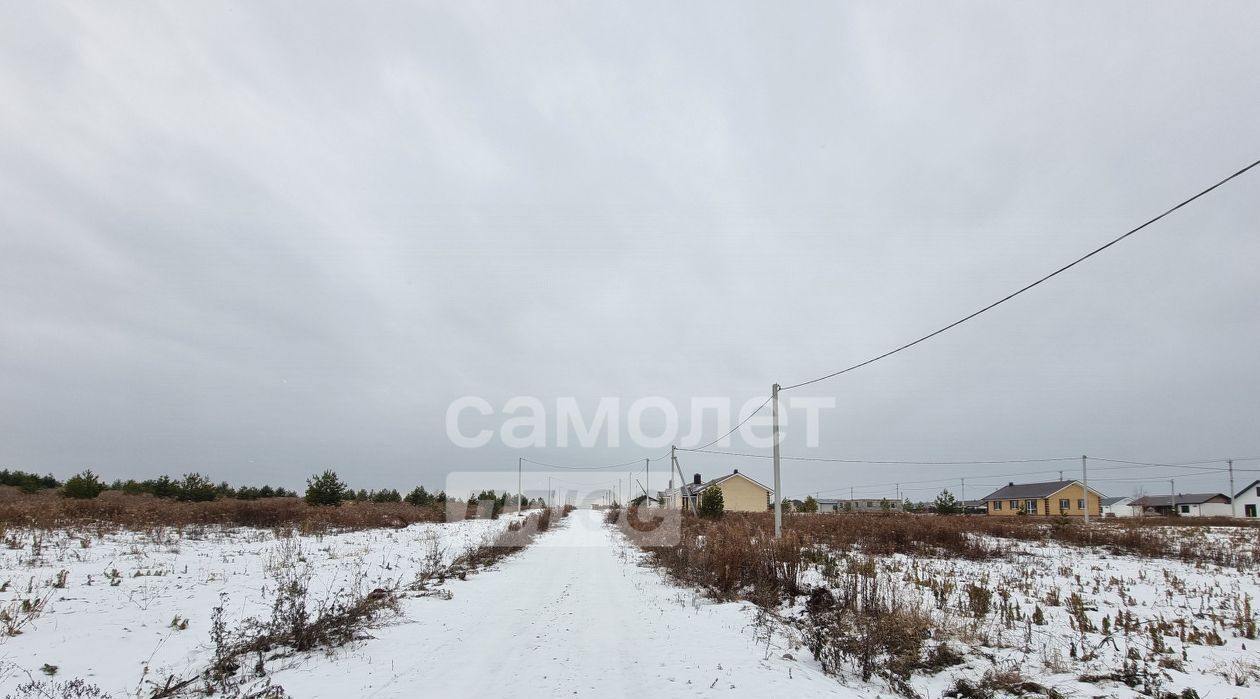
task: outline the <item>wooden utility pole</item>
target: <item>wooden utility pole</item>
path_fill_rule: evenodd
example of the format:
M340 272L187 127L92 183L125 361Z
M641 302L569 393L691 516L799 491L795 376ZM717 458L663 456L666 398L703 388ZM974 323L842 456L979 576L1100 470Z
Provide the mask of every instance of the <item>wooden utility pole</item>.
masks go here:
M1236 504L1236 495L1233 471L1233 459L1227 460L1229 472L1229 482L1231 509L1232 516L1236 518L1238 515Z
M774 496L774 513L775 539L780 538L782 531L782 497L780 473L781 469L781 463L779 437L779 402L778 395L781 387L776 382L772 387L771 397L772 411L773 476Z
M649 511L651 506L650 487L650 458L645 458L645 485L644 489L645 495L645 505Z

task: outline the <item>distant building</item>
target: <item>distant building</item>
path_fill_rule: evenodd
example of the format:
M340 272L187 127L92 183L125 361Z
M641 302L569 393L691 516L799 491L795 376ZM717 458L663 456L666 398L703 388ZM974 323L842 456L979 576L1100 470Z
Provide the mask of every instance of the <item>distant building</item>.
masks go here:
M1249 518L1256 518L1258 515L1257 510L1260 509L1260 480L1256 480L1234 495L1234 507L1238 516Z
M1135 499L1129 504L1137 515L1167 515L1174 511L1181 516L1202 517L1213 516L1232 516L1232 509L1230 497L1221 493L1194 493L1186 494L1155 496L1146 496Z
M722 493L725 512L765 512L773 506L771 489L741 473L736 468L732 473L703 483L700 474L694 474L693 482L663 493L663 497L670 507L681 508L691 508L694 503L698 504L705 491L711 488L718 488Z
M964 514L987 514L987 503L983 500L966 500L961 503Z
M1088 500L1089 514L1101 517L1101 493L1091 488L1087 489L1079 480L1064 480L1047 482L1016 484L1012 482L982 499L986 506L984 511L991 516L1013 516L1020 515L1084 517Z
M882 498L848 499L818 499L818 513L838 513L853 512L858 513L889 512L902 512L902 503L896 499Z
M1101 506L1103 517L1130 517L1134 515L1133 509L1131 508L1130 504L1134 498L1129 496L1123 497L1109 497L1101 499Z

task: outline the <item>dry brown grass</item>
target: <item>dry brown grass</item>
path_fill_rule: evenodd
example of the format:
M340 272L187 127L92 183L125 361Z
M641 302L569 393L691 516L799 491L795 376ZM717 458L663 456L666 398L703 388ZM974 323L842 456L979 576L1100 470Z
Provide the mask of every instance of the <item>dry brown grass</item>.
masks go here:
M919 671L937 671L956 660L942 656L946 630L936 625L917 598L904 596L879 573L872 557L899 554L919 557L981 559L1011 556L1016 542L1102 547L1110 552L1232 566L1254 566L1260 558L1260 529L1225 520L1168 523L1157 521L1083 523L1056 519L929 516L898 514L858 515L797 515L786 517L782 539L775 539L771 513L729 513L719 520L684 517L678 542L671 545L651 545L622 518L610 512L607 519L649 554L650 560L683 584L699 588L720 600L746 599L773 613L785 601L801 602L799 595L806 595L805 613L790 619L826 673L837 673L851 666L865 679L882 678L895 692L913 697L910 678ZM964 687L967 696L984 697L1011 687L1031 691L1035 686L1011 675L995 674L981 683ZM966 608L975 619L987 616L994 601L988 589L973 585L966 588ZM808 590L802 583L801 572L816 565L829 584ZM1206 525L1234 527L1207 535ZM1045 694L1053 691L1036 685Z
M1108 519L1085 525L1082 521L1057 518L882 514L796 514L785 517L784 530L808 545L823 546L834 552L858 552L870 555L898 554L954 557L976 560L1006 556L1010 541L1053 542L1066 545L1102 547L1112 553L1210 563L1227 566L1253 565L1260 560L1260 523L1220 518L1138 518ZM772 513L730 513L722 520L759 536L774 530ZM1212 541L1194 535L1209 527L1227 527L1233 534L1231 538ZM687 527L706 527L703 521L687 517Z
M300 498L273 498L257 500L228 499L205 502L182 502L143 495L130 495L109 491L92 500L67 499L51 492L0 498L0 526L45 529L98 526L143 530L155 527L181 527L201 525L241 526L262 528L295 527L304 532L311 532L405 526L417 522L436 522L445 520L445 511L440 507L419 507L403 503L367 503L347 502L338 507L311 506Z

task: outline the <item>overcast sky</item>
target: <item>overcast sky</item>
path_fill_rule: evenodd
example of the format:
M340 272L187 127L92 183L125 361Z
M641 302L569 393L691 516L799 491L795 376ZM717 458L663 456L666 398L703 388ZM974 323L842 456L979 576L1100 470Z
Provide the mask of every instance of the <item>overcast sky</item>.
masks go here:
M765 397L771 383L793 384L863 360L962 316L1095 247L1260 157L1260 5L1161 3L479 3L329 3L303 2L76 3L5 1L0 49L0 466L67 475L89 466L109 479L201 471L218 480L299 486L310 472L333 466L355 487L441 486L450 471L514 470L519 449L453 447L445 434L445 409L457 396L483 396L497 408L512 395L631 401L661 394L686 407L693 396ZM1159 463L1260 455L1260 169L1057 279L935 340L851 374L798 391L838 401L822 418L821 445L810 450L789 431L785 454L879 460L976 460L1092 456ZM859 486L858 494L893 494L883 483L978 475L966 496L1056 465L895 467L793 462L783 474L787 494ZM618 448L531 448L526 457L569 465L614 463L659 453L625 445ZM1104 493L1167 492L1170 469L1134 469L1094 475ZM686 454L682 470L713 476L735 467L769 482L765 460ZM1224 475L1178 478L1178 491L1227 489Z

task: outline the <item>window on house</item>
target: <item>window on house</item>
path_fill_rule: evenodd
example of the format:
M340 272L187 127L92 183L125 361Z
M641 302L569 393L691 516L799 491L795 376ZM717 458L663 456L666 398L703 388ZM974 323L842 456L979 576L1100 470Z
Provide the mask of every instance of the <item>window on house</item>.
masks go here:
M1257 497L1260 497L1260 487L1257 487L1256 489L1256 493Z
M1189 514L1190 510L1190 506L1186 505L1181 505L1180 508L1181 513Z
M992 503L993 509L993 510L998 511L1002 510L1002 503L999 499L999 501L995 501Z
M1078 499L1077 502L1077 509L1083 510L1086 509L1085 500L1086 499Z
M1030 514L1037 514L1037 499L1026 499L1025 502L1025 511Z
M1016 511L1019 510L1019 500L1009 500L1009 506L1012 511Z
M1062 512L1070 509L1070 499L1059 499L1059 508Z

